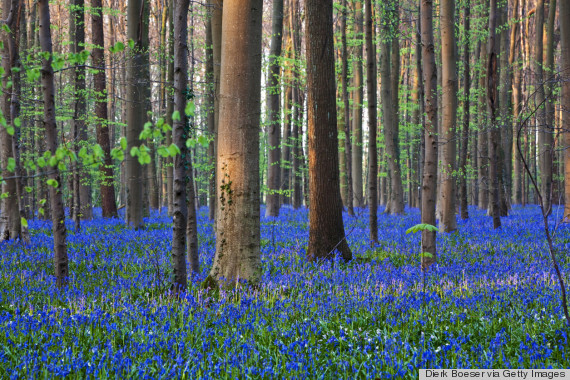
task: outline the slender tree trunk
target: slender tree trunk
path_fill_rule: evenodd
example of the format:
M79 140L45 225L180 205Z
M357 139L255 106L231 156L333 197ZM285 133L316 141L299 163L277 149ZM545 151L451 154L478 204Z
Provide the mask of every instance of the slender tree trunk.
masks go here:
M422 210L421 221L428 224L435 225L436 197L438 144L437 137L437 72L435 64L433 23L433 0L421 0L421 8L420 12L421 22L423 68L425 92L425 110L427 118L425 124L425 161L422 188ZM426 268L436 262L436 237L433 231L423 230L422 235L422 253L427 252L431 255L421 255L422 268Z
M554 119L554 110L553 87L550 79L554 74L554 27L556 11L556 0L550 0L547 28L546 67L547 71L544 77L546 85L546 92L545 113L544 138L544 153L543 178L541 190L545 209L548 215L552 213L553 177L553 162L555 158L554 135L555 126Z
M464 116L462 134L462 147L460 157L461 174L460 181L460 198L461 218L465 220L469 218L468 211L468 201L467 184L468 180L467 163L467 158L469 147L470 104L470 20L471 17L470 12L470 1L468 0L465 5L465 10L463 23L465 36L464 51L464 107Z
M239 2L226 2L223 9L223 33L221 54L220 93L220 109L217 170L217 188L220 192L217 211L216 252L210 276L216 280L223 279L233 285L241 279L256 284L261 278L260 232L259 159L260 87L261 74L262 0L247 0Z
M192 153L189 149L184 156L186 172L186 187L187 217L186 228L187 250L187 259L190 264L191 272L195 274L199 273L199 253L197 219L197 211L200 205L197 195L198 190L198 186L195 181L195 177L192 161ZM192 97L194 96L194 76L195 72L194 53L194 6L191 6L191 13L190 32L188 36L187 21L188 6L180 10L186 13L185 17L179 19L181 24L178 36L179 40L176 44L180 47L182 56L188 57L188 49L187 42L189 38L191 44L190 55L192 60L190 73L188 76L187 58L179 58L182 65L179 71L183 75L179 88ZM196 137L193 135L195 115L189 114L183 125L186 130L185 137ZM188 95L183 101L184 107L186 106ZM196 156L196 150L194 150L194 156ZM197 145L194 149L198 149Z
M338 137L336 133L337 118L336 111L333 29L333 0L305 0L306 20L307 81L308 93L308 106L309 184L310 199L309 212L309 243L306 256L311 260L333 257L338 251L346 262L352 259L352 254L345 237L342 215L342 205L340 193L340 186L338 154Z
M280 194L280 204L290 204L290 199L289 192L290 188L289 186L291 163L290 159L291 153L291 121L292 99L292 87L288 84L284 84L284 90L285 94L284 98L283 123L283 135L281 143L280 180L280 190L282 191ZM287 78L291 78L291 71L289 67L285 72L284 76ZM286 58L290 58L288 52ZM286 80L288 83L289 79Z
M485 92L483 91L486 87L487 63L487 48L482 46L480 54L479 88L479 129L477 146L478 144L478 172L479 194L479 208L486 210L488 207L488 189L489 185L488 170L488 123Z
M48 151L54 156L57 148L57 129L55 111L55 96L54 77L52 65L52 43L50 27L50 17L49 0L38 0L40 40L41 51L47 53L47 60L45 56L42 61L41 77L44 102L44 118L43 122L45 130L45 134ZM54 260L56 283L58 287L62 287L67 284L69 275L66 236L65 217L62 194L62 180L57 166L49 168L49 178L52 182L49 188L49 194L51 206L52 228L52 232L54 240Z
M214 169L216 157L215 136L216 135L214 106L215 98L215 85L210 85L207 89L207 99L206 99L208 110L207 118L208 130L210 137L210 141L208 147L209 166ZM209 83L214 83L214 66L213 51L212 28L212 20L209 16L206 27L206 74ZM209 173L208 192L209 197L208 201L209 211L209 219L214 221L215 215L216 186L214 173Z
M488 143L489 157L489 186L490 214L493 219L493 226L495 229L501 227L499 201L500 185L498 168L499 162L498 152L500 141L500 133L497 127L497 110L498 96L497 89L498 83L496 43L497 0L490 0L489 23L489 35L487 49L487 106L491 130Z
M280 129L280 59L282 44L283 20L283 0L274 0L272 12L272 33L270 47L267 100L268 128L268 165L267 181L268 189L266 201L266 217L270 216L275 217L279 216L280 200L279 192L280 186Z
M522 44L519 40L519 22L514 22L511 28L511 34L509 56L509 67L511 67L513 77L512 90L512 120L513 136L516 136L521 103L521 78L522 72L519 61L521 56L520 51ZM513 144L514 164L513 173L514 179L512 196L514 204L519 204L522 202L521 197L521 188L522 164L520 156L516 150L516 139L513 137ZM514 0L512 8L516 20L519 16L519 0Z
M149 60L144 58L148 51L148 19L143 15L148 14L148 0L129 0L127 7L127 37L134 42L134 47L128 51L129 57L127 61L127 128L126 133L127 145L125 175L126 179L126 214L127 224L136 229L143 228L143 191L144 185L143 168L138 159L130 154L132 148L141 146L143 142L138 138L146 121L147 88L148 84L145 79L145 69L144 64Z
M442 51L442 102L441 106L442 130L442 173L441 206L442 216L440 229L444 232L453 232L458 228L455 215L456 209L455 199L456 195L456 180L453 175L456 170L456 141L457 79L456 69L455 13L454 0L442 0L440 10L441 37Z
M353 193L352 170L352 154L351 150L352 146L351 139L350 107L349 103L348 84L348 56L346 30L347 9L348 5L347 0L343 0L342 6L341 25L342 55L342 96L344 107L344 117L345 121L344 125L345 145L345 164L347 191L347 211L349 215L354 215L353 204Z
M186 198L187 198L186 189L187 176L186 167L188 152L186 145L188 120L185 112L186 100L185 96L188 79L188 57L187 34L189 0L175 0L174 5L174 85L174 109L180 116L173 119L172 139L174 144L180 149L180 153L174 157L173 177L173 234L172 247L174 292L183 291L187 288L186 250L186 232L188 212Z
M87 126L86 121L87 109L85 93L86 89L85 66L79 65L74 70L74 91L77 97L74 106L73 128L76 139L75 142L77 147L81 147L87 144ZM78 191L76 212L78 210L80 219L85 220L89 220L93 218L90 180L90 172L89 168L82 168L75 171L74 186ZM84 0L73 0L71 11L71 23L70 28L72 32L72 42L71 49L72 53L78 53L84 50L85 38L85 23L84 19L85 9Z
M115 199L113 164L110 154L110 148L109 127L108 120L106 80L104 48L105 48L104 39L103 9L102 0L92 0L91 6L92 28L92 41L94 46L92 53L94 66L100 68L94 75L94 89L97 100L95 104L95 114L97 121L96 125L97 133L97 143L102 147L104 154L104 162L100 169L101 181L100 186L102 209L102 216L106 218L118 216Z
M302 151L302 133L304 97L301 90L301 84L299 72L300 71L299 62L301 58L301 25L299 11L299 4L298 0L292 0L290 4L290 27L292 31L293 53L294 68L293 71L293 104L294 108L293 119L293 152L292 156L293 166L292 174L293 180L293 198L292 203L294 208L297 209L301 207L302 201L301 172L300 174Z
M363 81L363 71L362 67L363 53L363 44L360 42L363 38L363 9L361 0L356 0L354 6L355 21L354 22L356 44L355 49L355 56L353 60L353 105L352 128L352 168L353 190L353 207L363 207L365 202L363 196L363 147L362 124Z
M559 12L561 43L561 57L560 61L561 67L560 69L566 79L562 81L561 106L562 121L561 126L570 126L570 80L567 79L570 75L570 4L566 1L559 1ZM565 196L564 219L566 222L570 222L570 149L564 149L564 167L565 189ZM569 148L570 144L570 132L566 128L563 132L564 146Z
M166 121L169 125L173 125L172 115L174 111L174 96L173 92L174 74L174 63L173 59L174 53L174 4L172 3L168 10L169 16L168 15L169 20L168 43L167 76L166 101ZM168 213L169 216L173 216L174 208L174 161L172 157L168 157L166 161L167 165L167 191ZM166 134L166 145L169 146L173 143L172 139L172 131L168 131Z
M372 244L377 243L378 239L377 209L378 199L377 193L378 183L378 178L377 174L378 168L377 142L377 69L373 38L372 4L371 0L366 0L365 5L365 40L367 75L368 120L369 133L368 156L368 196L370 237Z

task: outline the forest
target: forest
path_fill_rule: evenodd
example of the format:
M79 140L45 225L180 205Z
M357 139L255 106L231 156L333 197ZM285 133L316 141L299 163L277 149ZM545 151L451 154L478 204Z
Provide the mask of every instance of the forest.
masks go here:
M0 0L0 51L0 379L40 378L387 379L417 379L421 369L570 368L570 316L567 305L570 264L570 121L570 0Z

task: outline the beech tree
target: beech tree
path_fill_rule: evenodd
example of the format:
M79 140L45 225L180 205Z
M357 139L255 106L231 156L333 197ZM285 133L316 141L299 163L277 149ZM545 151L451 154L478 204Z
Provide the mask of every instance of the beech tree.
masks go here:
M259 282L261 275L260 239L259 150L260 102L262 14L263 0L249 0L241 2L226 2L223 6L220 87L220 112L218 128L217 167L216 173L219 196L217 210L216 251L210 278L217 281L223 280L231 284L243 280L253 283Z
M346 240L342 215L342 202L340 192L340 180L338 154L337 116L336 112L333 25L333 0L305 0L306 22L307 81L308 95L307 101L308 123L309 191L310 195L309 208L309 243L306 256L311 260L331 258L338 251L346 262L352 259L352 253Z

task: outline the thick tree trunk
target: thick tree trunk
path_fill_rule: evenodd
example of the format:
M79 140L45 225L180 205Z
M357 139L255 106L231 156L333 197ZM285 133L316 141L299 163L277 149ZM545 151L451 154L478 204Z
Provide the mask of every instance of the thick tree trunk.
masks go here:
M463 126L461 138L462 143L461 147L460 158L461 175L460 180L460 198L461 218L465 220L469 218L468 211L468 203L467 184L468 180L467 161L467 157L469 149L469 137L470 115L470 17L470 0L466 0L463 24L465 36L464 53L464 107L463 105L464 113Z
M368 118L369 135L368 154L368 193L369 221L370 239L373 244L378 242L378 234L377 213L378 197L377 193L378 183L378 178L377 174L378 168L377 142L377 71L376 58L374 48L373 33L372 4L371 0L366 0L365 5L365 43L366 55L367 77Z
M208 109L207 120L208 130L210 137L210 141L208 147L208 152L209 164L212 169L215 168L216 152L215 142L216 130L214 107L215 97L215 85L210 85L207 89L207 96L206 101ZM207 20L206 31L206 76L209 83L214 83L214 61L213 56L212 23L211 17ZM208 192L209 219L214 221L215 215L216 186L214 173L209 173Z
M362 124L363 83L363 71L362 67L363 53L363 44L360 42L363 38L363 14L362 1L357 0L354 7L355 21L355 37L358 41L355 47L355 56L353 62L353 99L352 132L352 168L353 190L353 207L364 207L363 182L363 147Z
M209 3L212 7L211 25L212 37L212 52L214 64L214 119L215 125L214 142L214 149L216 153L216 160L218 156L218 137L220 106L220 82L221 60L222 29L223 13L223 8L224 0L210 0ZM218 207L217 203L219 199L218 193L219 189L216 185L215 187L214 202L214 214L217 212ZM216 184L218 176L217 171L218 165L216 161L214 168L214 180ZM214 215L214 223L217 223L217 216Z
M489 157L489 189L490 215L493 219L493 226L495 229L501 227L499 201L500 203L499 174L498 166L500 161L498 155L500 140L500 133L497 124L498 93L497 89L498 83L496 37L497 0L490 0L489 23L489 35L487 49L487 79L486 83L487 95L487 106L490 124L490 129L488 145Z
M425 94L425 110L427 118L425 124L425 161L422 188L422 210L421 221L428 224L435 225L436 221L436 197L438 144L437 137L437 72L435 64L433 23L433 0L421 0L421 6L420 15L421 19L422 51ZM431 255L421 255L422 268L426 268L436 262L436 237L435 232L426 230L422 232L422 253L427 252Z
M148 54L148 18L143 15L148 15L148 0L129 0L127 7L127 37L134 42L134 47L128 51L129 57L127 64L127 128L126 132L127 146L125 171L126 181L126 218L127 224L136 229L143 228L143 190L144 186L143 169L137 157L131 156L130 151L135 147L139 147L144 143L138 138L146 121L147 88L148 84L145 79L146 69L143 65L149 60L144 57Z
M92 53L94 66L101 69L95 73L93 78L94 84L94 89L97 99L95 105L95 109L97 136L97 142L103 150L104 154L104 162L100 169L101 181L100 186L102 209L102 216L107 218L112 217L117 217L117 207L115 201L113 163L110 154L110 142L108 118L106 80L104 48L104 36L103 9L102 0L92 0L92 8L91 12L92 22L92 41L94 46Z
M455 11L454 0L442 0L440 10L441 35L442 53L442 98L441 111L442 133L442 169L441 208L442 214L440 230L444 232L452 232L457 229L456 214L456 180L453 175L456 170L456 130L457 90L455 24Z
M40 22L39 27L41 51L48 54L48 58L42 59L42 65L41 74L44 103L44 118L43 122L45 130L45 134L48 151L54 156L57 149L57 131L55 109L55 96L54 77L52 65L52 43L50 27L50 19L49 0L38 0L38 6ZM62 182L58 168L55 166L49 168L49 178L51 182L49 189L49 193L51 208L52 226L52 230L54 241L54 260L56 283L59 288L67 285L69 274L66 240L66 236L65 217L62 194Z
M260 88L261 72L262 0L248 0L239 2L227 2L223 9L223 31L220 82L220 115L218 133L217 187L219 194L217 212L216 251L210 276L216 280L224 279L231 285L242 279L255 284L261 280L260 234L259 134L260 110Z
M338 152L338 137L336 133L337 118L336 113L333 28L333 0L305 0L306 18L306 38L308 102L309 188L310 195L309 216L309 243L306 256L311 260L333 257L338 251L346 262L352 259L352 254L345 237L340 190Z
M275 217L279 216L280 200L279 192L280 186L280 129L280 63L279 58L281 54L283 25L283 0L274 0L272 12L272 33L270 47L267 100L268 128L268 162L267 185L268 189L266 201L266 217L270 216Z

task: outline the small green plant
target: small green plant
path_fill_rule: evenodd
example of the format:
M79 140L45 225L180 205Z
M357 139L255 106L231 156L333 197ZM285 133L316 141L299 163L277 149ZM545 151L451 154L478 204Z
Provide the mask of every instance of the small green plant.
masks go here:
M417 224L406 230L406 234L427 231L438 232L438 228L433 225L425 223ZM426 268L421 264L422 276L422 306L425 306L425 292L426 272ZM428 252L420 252L420 261L424 257L433 257L432 253ZM420 242L420 251L422 250L422 245Z

